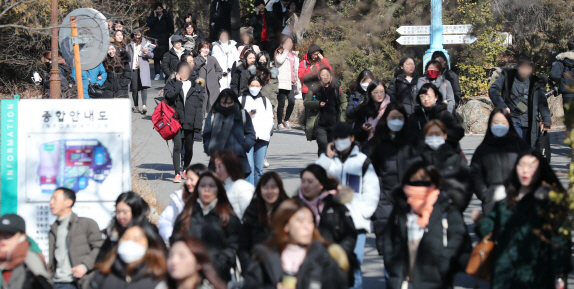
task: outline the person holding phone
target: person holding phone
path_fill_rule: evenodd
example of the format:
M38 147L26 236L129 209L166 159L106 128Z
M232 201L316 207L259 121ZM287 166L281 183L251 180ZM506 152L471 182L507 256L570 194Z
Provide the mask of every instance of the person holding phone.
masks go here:
M377 125L391 101L390 97L386 92L385 82L382 80L372 80L367 88L365 100L357 106L356 106L354 118L355 120L353 133L357 141L361 143L362 150L364 150L368 140L372 139Z
M263 81L258 75L252 75L247 82L249 88L240 99L241 104L251 117L256 137L256 143L247 154L247 158L251 167L251 174L245 179L255 186L263 173L264 165L264 161L269 143L274 124L273 120L274 118L273 107L270 100L266 97L262 95L261 90Z
M551 128L551 117L544 89L546 85L546 81L534 75L534 64L531 58L527 56L521 56L518 60L517 68L503 70L501 76L489 87L489 97L497 107L503 107L511 114L513 125L521 138L534 147L541 129L547 131ZM541 122L538 115L541 114Z

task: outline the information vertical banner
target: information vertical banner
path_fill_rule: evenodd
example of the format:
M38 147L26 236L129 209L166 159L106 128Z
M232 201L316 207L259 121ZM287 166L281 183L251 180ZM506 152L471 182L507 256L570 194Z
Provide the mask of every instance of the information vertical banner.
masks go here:
M76 194L76 202L72 209L78 216L91 218L98 223L100 229L106 228L114 214L114 204L118 195L131 189L131 104L129 99L92 99L88 100L70 99L18 99L1 101L1 138L2 188L1 213L16 213L24 218L28 236L35 240L47 257L49 229L56 218L51 214L49 201L54 190L60 187L72 189Z
M19 95L15 95L13 99L7 99L1 100L1 112L0 135L1 177L1 200L0 215L11 213L17 213L18 171L18 109Z

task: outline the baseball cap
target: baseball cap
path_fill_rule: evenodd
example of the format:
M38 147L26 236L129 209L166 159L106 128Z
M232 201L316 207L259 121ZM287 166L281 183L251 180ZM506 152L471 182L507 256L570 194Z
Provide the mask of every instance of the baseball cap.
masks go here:
M26 229L26 225L24 219L18 215L14 214L6 214L0 217L0 231L15 233L20 232L25 233Z

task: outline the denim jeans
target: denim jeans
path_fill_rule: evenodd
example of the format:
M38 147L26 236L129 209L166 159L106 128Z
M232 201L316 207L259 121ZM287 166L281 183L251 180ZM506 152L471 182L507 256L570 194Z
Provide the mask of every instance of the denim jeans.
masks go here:
M514 126L519 135L523 140L527 141L527 132L528 128L523 128L522 125L521 121L517 121L513 123Z
M353 289L361 289L363 285L361 266L363 262L364 258L364 252L366 240L366 235L365 233L361 233L357 235L357 238L356 245L354 251L356 255L358 263L358 268L355 269L354 274L354 284Z
M256 186L260 178L263 173L264 166L264 162L266 155L267 150L269 143L268 141L264 141L258 140L256 143L247 154L248 162L251 168L251 173L245 180Z

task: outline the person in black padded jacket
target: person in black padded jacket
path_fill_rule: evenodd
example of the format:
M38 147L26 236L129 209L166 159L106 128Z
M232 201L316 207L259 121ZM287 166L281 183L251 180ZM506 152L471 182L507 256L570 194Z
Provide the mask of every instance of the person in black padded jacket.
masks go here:
M398 66L395 71L395 76L390 83L387 92L393 101L396 101L403 104L408 114L412 114L417 103L416 99L417 97L417 89L416 89L419 77L415 71L415 63L413 58L407 56L400 59Z
M371 81L373 81L375 78L373 74L370 70L363 70L358 76L355 85L355 90L350 94L346 112L346 117L347 121L355 120L354 119L356 112L357 106L364 101L367 94L367 89Z

